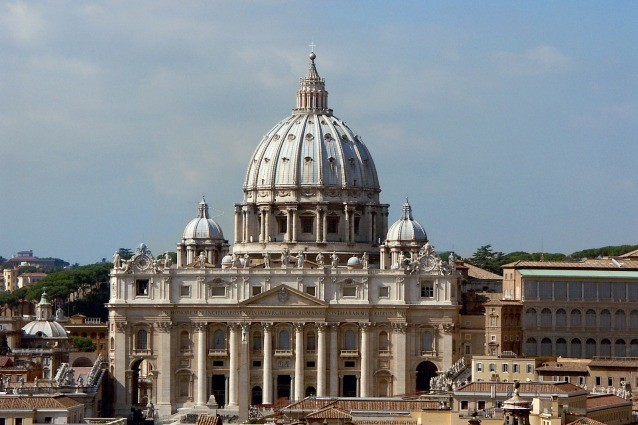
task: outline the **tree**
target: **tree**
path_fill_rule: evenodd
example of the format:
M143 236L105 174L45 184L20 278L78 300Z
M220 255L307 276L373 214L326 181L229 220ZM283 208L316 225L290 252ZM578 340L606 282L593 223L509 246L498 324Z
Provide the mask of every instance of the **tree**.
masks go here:
M79 351L84 352L94 352L97 348L90 338L86 337L76 336L71 337L72 342Z
M119 248L117 252L122 260L127 260L131 258L134 254L134 253L131 249L125 248Z
M503 252L495 252L489 244L479 248L470 258L466 259L467 262L473 265L496 274L502 274L501 269L502 265L505 264Z

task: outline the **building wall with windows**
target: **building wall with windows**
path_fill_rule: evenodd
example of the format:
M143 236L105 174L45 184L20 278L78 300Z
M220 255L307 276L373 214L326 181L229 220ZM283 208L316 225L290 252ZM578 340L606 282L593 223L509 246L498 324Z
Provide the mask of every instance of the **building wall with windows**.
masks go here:
M536 380L536 367L540 364L541 360L534 358L521 358L505 356L474 356L472 359L472 381L477 382L512 382L516 381L523 382Z

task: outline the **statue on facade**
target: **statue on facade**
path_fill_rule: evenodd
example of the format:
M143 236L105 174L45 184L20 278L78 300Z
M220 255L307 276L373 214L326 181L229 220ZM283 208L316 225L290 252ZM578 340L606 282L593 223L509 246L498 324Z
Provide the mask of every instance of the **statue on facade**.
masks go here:
M201 251L199 255L195 261L194 267L204 268L206 263L206 256L204 251Z
M339 259L335 251L334 250L331 256L331 264L332 268L337 268L338 266Z
M369 265L369 256L367 252L364 252L361 259L362 265L364 269L368 269Z
M271 259L270 254L269 252L265 252L264 254L263 252L264 263L264 267L266 268L270 268L270 261Z
M283 248L281 254L281 262L282 266L287 266L289 262L289 251L287 248Z
M456 257L454 252L451 252L448 258L448 265L450 270L455 270L456 268Z
M116 251L113 256L113 266L116 270L121 268L121 258L119 252L120 251Z
M170 268L170 267L172 264L172 259L168 252L166 252L164 256L164 268Z
M322 252L318 253L315 260L317 264L319 267L323 267L324 265L324 257L322 253L320 253Z
M398 261L398 266L399 269L403 269L405 266L405 262L406 258L402 250L399 254Z
M245 253L243 257L244 262L243 266L245 267L243 268L248 268L250 263L250 258L248 253Z
M305 260L305 256L304 252L300 250L297 255L297 268L303 268L304 266Z

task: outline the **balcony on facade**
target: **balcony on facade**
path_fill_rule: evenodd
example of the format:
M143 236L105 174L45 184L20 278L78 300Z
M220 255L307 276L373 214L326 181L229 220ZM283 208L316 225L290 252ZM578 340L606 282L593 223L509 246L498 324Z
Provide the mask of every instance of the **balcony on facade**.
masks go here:
M228 355L228 350L224 348L225 349L209 349L208 352L208 356L211 357L227 357Z
M340 357L345 358L355 358L359 357L359 351L357 350L341 350L340 353Z

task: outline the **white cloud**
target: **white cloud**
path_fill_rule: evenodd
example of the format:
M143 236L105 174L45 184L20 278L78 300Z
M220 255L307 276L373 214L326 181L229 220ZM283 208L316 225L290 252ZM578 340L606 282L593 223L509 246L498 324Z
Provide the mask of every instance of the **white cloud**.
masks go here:
M500 51L492 54L494 60L501 73L511 75L538 75L552 73L558 73L566 71L570 66L572 61L570 57L562 53L554 46L543 45L533 48L521 53Z
M34 43L43 32L45 28L44 21L37 10L30 4L22 1L16 1L4 5L2 13L0 15L0 27L4 29L9 38L18 44L29 44Z

